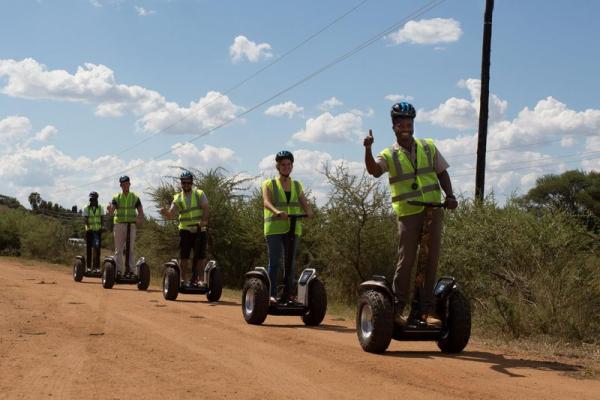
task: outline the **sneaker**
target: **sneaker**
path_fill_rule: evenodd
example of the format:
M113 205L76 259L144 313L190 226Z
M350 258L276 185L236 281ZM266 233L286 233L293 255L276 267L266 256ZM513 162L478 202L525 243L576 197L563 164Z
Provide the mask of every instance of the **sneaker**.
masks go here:
M269 300L270 304L275 304L277 303L277 299L275 297L271 296Z

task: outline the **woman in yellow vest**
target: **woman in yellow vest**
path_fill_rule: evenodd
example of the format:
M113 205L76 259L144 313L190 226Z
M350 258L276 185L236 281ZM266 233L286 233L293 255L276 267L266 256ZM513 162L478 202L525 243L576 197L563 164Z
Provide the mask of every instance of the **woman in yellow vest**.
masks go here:
M88 269L100 269L100 264L101 235L102 227L102 218L104 214L103 206L99 205L98 199L99 195L94 191L89 194L89 205L83 208L83 212L86 234L86 261ZM94 250L93 258L92 257L92 250Z
M426 213L424 207L411 205L408 201L417 201L433 203L441 203L441 190L444 190L446 208L455 209L458 204L453 193L451 181L447 170L449 166L436 147L431 139L414 139L414 119L417 113L412 105L403 101L393 105L391 110L392 126L397 141L381 152L375 161L371 152L371 147L374 141L371 129L364 140L366 169L373 177L378 177L388 171L392 206L398 218L399 248L399 256L393 282L393 289L395 296L395 319L400 324L404 324L403 310L408 302L411 272L415 262L417 249ZM430 228L427 264L425 268L421 294L421 314L419 318L421 323L439 323L439 320L429 317L433 307L433 289L435 282L440 250L443 213L442 209L434 209Z
M193 188L193 175L188 171L183 171L180 176L180 180L182 191L174 196L170 209L161 208L160 213L168 219L172 218L179 212L179 225L178 225L180 240L179 244L180 250L180 261L181 279L186 286L195 286L207 284L202 281L203 276L200 272L204 269L206 262L206 250L208 238L206 228L208 220L209 209L207 197L202 190ZM193 248L194 253L192 263L192 277L188 283L185 278L185 272L188 267L190 256Z
M270 301L275 303L277 294L277 274L282 264L282 257L286 256L285 251L286 236L290 228L290 221L288 215L300 214L305 213L308 218L312 218L314 214L305 196L302 184L298 181L291 178L290 175L293 169L294 158L291 152L285 150L277 153L275 160L279 176L263 181L262 186L264 213L264 233L267 243L269 262L268 270L271 283ZM297 220L295 229L296 239L294 243L290 276L286 276L284 296L284 300L294 300L292 294L295 276L295 256L302 230L301 220Z

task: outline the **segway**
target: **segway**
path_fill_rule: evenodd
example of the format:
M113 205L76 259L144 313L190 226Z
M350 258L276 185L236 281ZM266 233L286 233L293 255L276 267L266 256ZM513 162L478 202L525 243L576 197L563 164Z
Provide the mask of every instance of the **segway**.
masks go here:
M326 313L327 305L327 297L325 288L323 283L319 278L314 268L305 268L300 275L297 284L297 297L295 301L290 300L285 290L285 284L278 287L278 298L275 303L270 303L270 287L276 282L271 282L266 268L257 266L254 270L247 272L242 294L242 310L245 321L249 324L261 325L268 315L300 316L306 326L318 326L322 321ZM299 215L287 215L290 219L290 229L287 235L286 246L286 253L284 273L284 279L291 274L291 269L295 237L296 219L307 217L304 213Z
M75 259L73 267L73 278L75 282L81 282L84 277L89 277L98 278L102 276L102 272L99 266L88 267L86 263L86 257L82 255L77 255ZM94 258L92 255L92 259Z
M179 293L190 294L206 295L208 301L215 302L221 298L223 283L222 272L217 266L216 260L209 260L204 269L204 283L199 285L188 282L182 282L180 278L180 266L177 259L174 259L164 264L163 287L163 295L166 300L175 300Z
M92 246L91 258L90 263L93 264L89 267L86 263L86 258L84 255L80 255L76 256L73 266L73 278L75 282L81 282L84 277L89 277L98 278L102 276L102 272L99 265L93 265L97 255L99 260L99 256L100 248L98 247Z
M428 325L416 320L415 316L419 311L420 306L418 290L414 296L411 314L404 325L398 324L394 318L394 297L392 286L385 276L375 274L372 279L361 283L359 287L359 296L356 321L356 329L359 342L364 351L374 353L383 353L388 347L392 339L403 341L435 341L442 352L447 353L459 353L465 348L469 340L471 331L471 313L469 303L453 277L443 277L438 280L434 289L435 314L441 319L441 326ZM442 208L445 204L409 201L408 204L425 206L427 214L420 242L423 249L425 239L428 235L427 230L431 222L431 216L433 208ZM419 252L419 263L427 262L421 257L429 255Z
M120 274L117 268L114 256L108 256L104 258L102 272L102 286L106 289L111 289L116 284L136 284L139 290L147 290L150 282L150 269L144 257L140 257L136 263L133 272L129 264L130 244L130 237L131 223L127 223L127 231L125 253L125 263L126 271L124 275Z

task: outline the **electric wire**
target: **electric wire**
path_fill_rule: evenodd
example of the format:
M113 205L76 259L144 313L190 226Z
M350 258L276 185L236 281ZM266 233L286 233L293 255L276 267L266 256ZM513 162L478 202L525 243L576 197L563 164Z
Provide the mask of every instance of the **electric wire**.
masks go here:
M166 131L187 119L196 113L212 104L216 101L226 96L274 65L278 63L295 51L343 19L369 1L370 0L363 0L357 4L306 38L263 67L234 85L205 104L179 119L168 125L158 130L139 142L133 145L128 147L116 154L117 157L145 143L157 135Z
M412 19L424 14L445 2L447 0L431 0L430 2L414 11L400 21L393 24L384 30L371 37L362 43L305 76L294 83L279 91L248 109L225 121L205 130L186 142L175 145L169 150L122 170L118 173L105 176L97 180L84 184L69 188L57 190L54 192L61 192L70 191L95 184L121 175L152 161L159 159L171 153L175 150L187 144L189 144L239 119L286 93L303 84L311 79L368 47L383 37L389 34Z

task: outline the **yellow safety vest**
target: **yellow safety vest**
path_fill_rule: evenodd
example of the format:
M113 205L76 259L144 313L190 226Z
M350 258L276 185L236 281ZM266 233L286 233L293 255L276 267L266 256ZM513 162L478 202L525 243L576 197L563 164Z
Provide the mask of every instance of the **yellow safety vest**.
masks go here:
M200 202L203 195L203 191L198 189L193 189L191 195L190 207L188 207L185 199L185 195L183 191L175 195L172 203L176 204L179 210L179 223L178 228L181 230L188 230L193 227L197 227L200 223L203 215L203 210L200 206Z
M272 203L274 207L289 214L301 214L302 210L299 201L299 197L303 191L302 184L298 181L292 179L291 186L291 193L290 200L288 203L282 184L278 178L263 180L262 187L266 185L271 192L272 198ZM269 209L264 208L264 236L276 234L284 234L288 232L290 228L290 219L278 219ZM301 236L302 230L301 220L297 219L295 231L296 236Z
M136 210L135 206L139 198L135 193L131 192L130 191L126 197L122 192L117 194L113 198L117 204L117 208L114 217L114 223L134 223L136 220Z
M85 226L86 231L99 231L101 228L101 218L103 211L102 206L98 205L95 209L95 213L93 207L88 205L85 209L87 216L87 223Z
M388 168L390 185L392 200L392 206L395 212L399 217L417 214L423 211L424 207L420 206L416 206L408 204L408 200L436 203L441 203L441 192L438 178L434 166L434 158L436 149L432 139L419 139L415 141L417 157L417 170L416 177L417 189L413 189L412 186L415 181L415 169L408 156L400 149L394 151L392 147L383 150L380 154L386 161Z

